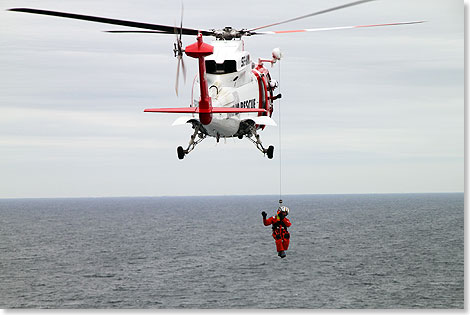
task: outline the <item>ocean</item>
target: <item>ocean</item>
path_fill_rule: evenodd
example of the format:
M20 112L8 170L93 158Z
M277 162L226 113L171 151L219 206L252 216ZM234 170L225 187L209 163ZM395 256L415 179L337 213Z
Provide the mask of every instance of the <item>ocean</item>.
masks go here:
M285 259L277 256L270 228L262 224L261 210L273 215L277 207L278 196L157 197L119 198L22 199L0 199L0 308L88 308L106 308L145 309L150 308L255 309L264 308L355 309L464 309L464 193L436 194L305 195L283 195L284 204L290 208L291 242Z

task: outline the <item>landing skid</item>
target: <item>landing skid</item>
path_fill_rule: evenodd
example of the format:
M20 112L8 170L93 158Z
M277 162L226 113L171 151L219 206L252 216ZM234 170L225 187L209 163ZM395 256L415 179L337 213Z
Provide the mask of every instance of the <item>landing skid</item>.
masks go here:
M193 134L191 135L188 147L184 150L182 146L177 147L177 155L180 160L182 160L185 156L187 154L192 151L195 147L195 146L201 142L206 138L206 134L202 132L200 132L201 127L202 126L198 124L193 128L195 129ZM199 137L198 138L198 139L195 138Z
M200 124L194 124L194 133L191 135L189 143L187 148L185 150L181 145L177 149L177 155L180 160L184 159L184 157L196 147L196 145L203 141L207 135L203 131ZM265 155L267 155L268 159L272 159L274 151L274 146L271 145L267 148L264 147L257 132L254 126L246 136L249 140L255 144L258 150L259 150ZM240 139L244 137L242 135L237 137L241 138ZM219 137L217 137L217 142L219 141Z
M263 146L259 135L256 130L256 128L252 128L251 132L252 133L247 135L247 138L256 145L257 149L261 151L263 154L267 155L268 159L272 159L273 158L274 146L270 145L267 149ZM252 138L254 135L255 139Z

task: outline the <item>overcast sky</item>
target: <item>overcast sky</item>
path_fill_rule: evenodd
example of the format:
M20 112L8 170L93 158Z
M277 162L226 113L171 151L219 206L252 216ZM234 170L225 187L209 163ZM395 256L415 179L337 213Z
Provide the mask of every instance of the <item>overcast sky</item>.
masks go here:
M181 81L179 98L174 93L176 62L172 52L174 36L145 34L110 34L101 31L127 28L90 22L4 11L13 7L29 7L172 25L179 19L180 5L177 1L2 0L0 6L0 197L56 197L279 194L279 136L277 127L268 127L260 134L264 144L276 146L274 160L267 160L249 140L229 139L216 144L215 138L207 138L182 161L177 159L176 146L186 147L192 130L189 125L171 127L178 115L142 113L144 108L189 106L191 84L197 69L196 61L187 57L188 79L185 86ZM342 10L267 29L276 30L369 24L418 20L428 20L425 24L245 38L245 47L254 59L270 56L273 47L281 47L284 58L281 62L281 105L276 101L274 119L278 121L281 106L282 156L282 194L456 192L464 191L464 9L462 0L378 0ZM349 0L231 1L184 1L184 26L205 29L225 27L248 28L267 24L342 4ZM195 41L193 35L182 38L185 46ZM280 68L276 66L270 70L274 78L278 78Z

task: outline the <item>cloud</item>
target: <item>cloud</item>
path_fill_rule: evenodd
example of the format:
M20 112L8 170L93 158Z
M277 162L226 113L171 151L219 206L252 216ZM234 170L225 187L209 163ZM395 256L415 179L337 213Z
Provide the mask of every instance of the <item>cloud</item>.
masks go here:
M216 143L215 139L206 139L183 162L176 159L176 146L187 145L192 130L190 126L170 127L176 116L144 114L143 108L188 106L190 100L192 80L196 74L197 63L189 57L185 59L188 70L188 83L180 88L181 95L177 98L174 92L176 64L172 51L174 36L157 36L145 34L109 34L101 31L119 28L96 23L30 15L4 10L19 5L16 1L5 0L0 5L0 160L0 197L95 196L245 194L276 194L278 189L279 128L268 128L260 134L264 143L275 145L275 160L268 160L247 140L230 139ZM368 24L415 20L428 20L423 24L396 27L245 38L245 47L254 59L270 56L272 48L280 46L285 58L280 62L282 99L275 104L274 119L278 121L281 108L282 156L285 193L341 193L463 191L464 71L463 10L461 1L398 1L377 1L276 27L271 29L291 29ZM265 3L242 0L236 4L212 0L185 3L184 26L207 29L230 25L236 27L256 27L344 3L340 1L281 1ZM179 18L180 3L147 1L38 1L24 0L22 6L173 25ZM279 76L278 65L269 70L275 79ZM184 37L184 45L192 43L195 37Z

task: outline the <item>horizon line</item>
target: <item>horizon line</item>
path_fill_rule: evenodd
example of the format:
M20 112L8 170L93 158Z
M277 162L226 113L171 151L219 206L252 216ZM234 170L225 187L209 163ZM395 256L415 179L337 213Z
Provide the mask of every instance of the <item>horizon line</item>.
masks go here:
M23 199L90 199L123 198L169 198L208 197L246 197L275 196L281 199L287 196L305 196L338 195L389 195L432 194L465 194L465 191L458 192L457 190L453 192L382 192L360 193L312 193L284 194L280 197L279 194L236 194L230 195L226 194L214 195L164 195L144 196L146 195L138 196L94 196L56 197L0 197L0 200Z

